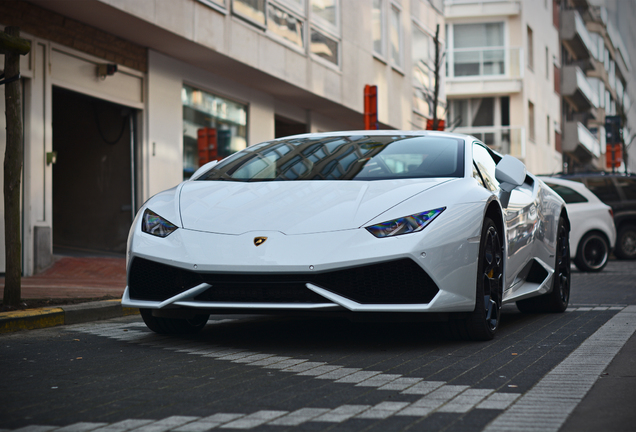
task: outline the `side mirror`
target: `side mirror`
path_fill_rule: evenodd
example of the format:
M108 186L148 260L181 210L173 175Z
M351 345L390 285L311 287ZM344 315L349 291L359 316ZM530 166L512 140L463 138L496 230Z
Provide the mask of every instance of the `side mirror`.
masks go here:
M527 174L525 165L515 157L506 154L499 162L496 167L495 174L496 180L500 183L500 187L502 191L500 195L500 200L503 206L507 207L512 190L524 183Z

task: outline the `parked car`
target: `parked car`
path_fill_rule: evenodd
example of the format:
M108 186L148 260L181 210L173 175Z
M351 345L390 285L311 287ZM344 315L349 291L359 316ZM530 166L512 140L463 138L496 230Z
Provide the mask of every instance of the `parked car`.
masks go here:
M429 318L449 320L449 327L457 336L474 340L492 339L499 325L502 303L516 302L521 311L564 312L569 302L570 284L569 220L563 200L512 156L501 156L470 136L428 131L363 131L297 135L256 144L222 160L202 166L189 180L146 201L132 224L127 251L128 282L121 305L139 308L147 327L158 333L197 332L206 324L210 313L324 314L355 314L358 318L371 319L379 314L395 314L404 319Z
M541 179L565 200L567 209L571 224L570 241L570 247L571 255L577 268L582 271L589 272L599 272L606 266L611 252L615 245L616 235L612 208L604 203L582 183L558 178L543 178Z
M617 233L617 239L614 253L618 259L636 260L636 175L613 174L607 173L579 173L581 174L560 175L559 177L583 183L599 198L606 204L612 207L614 215L614 221Z

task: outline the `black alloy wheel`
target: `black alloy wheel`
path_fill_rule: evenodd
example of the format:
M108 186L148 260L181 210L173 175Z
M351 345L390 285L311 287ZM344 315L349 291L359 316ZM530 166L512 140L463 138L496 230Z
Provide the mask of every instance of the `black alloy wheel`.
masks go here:
M484 341L493 339L500 322L504 280L503 269L503 263L504 251L502 239L496 226L492 219L486 217L483 224L478 259L478 271L477 276L475 309L467 318L450 322L454 335L467 340Z
M604 234L597 232L591 232L583 236L578 245L576 257L574 261L576 266L580 271L587 272L599 272L605 267L609 259L610 250L608 241Z
M621 226L618 232L615 251L614 252L617 257L621 259L628 260L636 259L636 225L629 224Z
M493 333L497 328L499 323L501 311L503 280L503 250L500 238L498 233L494 225L489 226L486 235L486 242L483 257L482 281L484 302L485 320L489 330Z

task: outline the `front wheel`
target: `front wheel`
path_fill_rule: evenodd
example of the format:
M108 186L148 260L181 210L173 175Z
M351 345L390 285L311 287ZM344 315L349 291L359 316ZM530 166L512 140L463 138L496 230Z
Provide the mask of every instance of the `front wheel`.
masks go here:
M609 244L605 236L598 232L591 232L582 237L578 245L576 257L574 263L579 270L585 272L600 272L606 265L609 258L610 249Z
M478 268L476 288L476 299L474 311L465 319L452 322L455 332L461 337L471 340L484 341L493 339L498 328L501 314L503 287L503 259L504 255L503 242L495 223L489 218L485 218L482 229L478 259Z
M149 329L159 334L194 334L199 332L206 324L209 318L208 314L197 315L194 317L189 319L167 318L154 316L151 309L140 309L140 313L144 322Z
M557 244L555 260L555 266L552 283L552 290L546 294L516 302L518 309L522 312L536 313L539 312L564 312L569 304L570 290L570 262L569 231L568 227L563 217L560 217L557 235Z
M615 251L614 252L617 257L621 259L628 260L636 259L636 225L629 224L621 227L618 232Z

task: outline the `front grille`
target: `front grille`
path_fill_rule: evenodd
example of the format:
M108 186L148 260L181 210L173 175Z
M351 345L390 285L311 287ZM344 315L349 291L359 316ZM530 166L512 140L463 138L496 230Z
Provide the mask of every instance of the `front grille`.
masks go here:
M410 259L402 259L341 270L318 273L278 274L256 274L252 273L238 274L195 273L137 258L131 264L129 279L130 295L133 299L162 301L203 282L209 283L212 287L194 298L198 301L219 302L289 303L324 303L328 300L306 288L306 284L311 283L341 296L362 304L417 304L430 302L439 289L425 271Z

